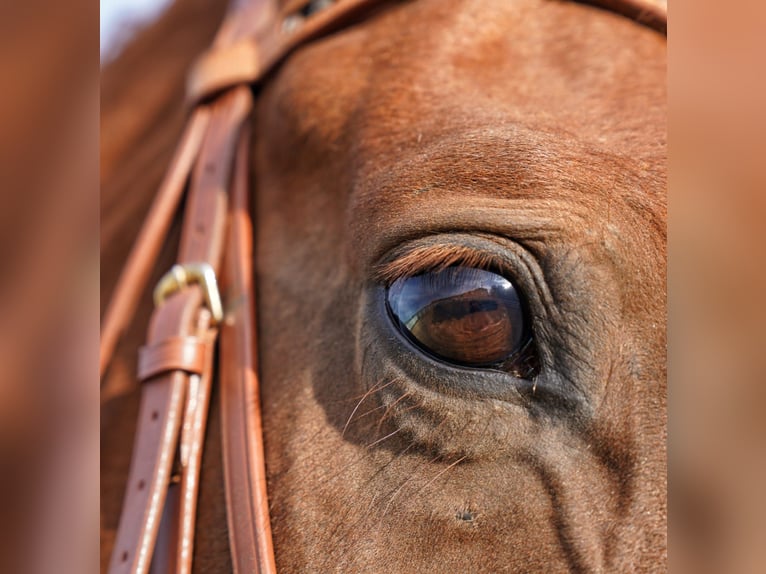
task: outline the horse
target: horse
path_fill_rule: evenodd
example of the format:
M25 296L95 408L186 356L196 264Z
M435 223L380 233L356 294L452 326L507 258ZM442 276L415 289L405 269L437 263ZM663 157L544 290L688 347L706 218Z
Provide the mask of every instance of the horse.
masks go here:
M414 0L384 2L370 15L298 49L257 89L251 157L259 363L269 503L277 569L284 572L659 572L667 569L665 261L666 43L664 35L604 7L550 0ZM105 301L182 127L183 73L208 43L223 6L199 0L182 0L130 47L105 74L102 109L102 286ZM102 569L108 564L119 516L138 404L134 357L146 329L151 303L144 297L102 385ZM219 397L214 389L204 452L194 552L195 572L231 572L221 461ZM154 272L155 281L170 267L180 228L176 221Z

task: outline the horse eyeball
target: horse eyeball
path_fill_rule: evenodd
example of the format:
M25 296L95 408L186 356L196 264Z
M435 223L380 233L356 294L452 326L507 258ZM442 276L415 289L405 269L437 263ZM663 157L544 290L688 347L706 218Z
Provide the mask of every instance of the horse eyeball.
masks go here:
M416 345L428 353L443 360L461 365L476 367L498 365L510 359L519 352L525 340L526 328L523 307L516 289L508 279L490 271L474 268L455 266L443 270L397 279L387 290L386 299L389 312L398 329Z

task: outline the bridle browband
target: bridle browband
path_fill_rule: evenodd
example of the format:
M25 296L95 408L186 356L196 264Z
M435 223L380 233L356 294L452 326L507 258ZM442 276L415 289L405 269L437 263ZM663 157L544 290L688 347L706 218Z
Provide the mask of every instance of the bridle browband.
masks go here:
M119 527L109 567L109 573L191 572L197 499L204 435L213 376L214 354L218 345L224 478L230 550L234 572L276 573L269 516L257 372L252 257L252 226L249 207L248 170L252 90L296 48L362 18L378 6L396 0L297 0L280 11L276 0L233 0L211 48L198 59L189 76L186 95L192 110L174 156L119 279L103 320L99 366L102 379L121 333L132 318L188 184L188 193L177 263L159 282L154 293L156 306L151 319L147 344L139 350L138 378L142 382L141 401L130 469ZM665 33L666 11L648 0L602 0L591 2L630 17Z

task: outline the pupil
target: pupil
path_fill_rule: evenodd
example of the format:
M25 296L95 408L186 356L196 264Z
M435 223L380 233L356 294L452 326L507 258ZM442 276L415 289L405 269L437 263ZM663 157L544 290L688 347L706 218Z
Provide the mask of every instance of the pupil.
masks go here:
M442 359L462 365L489 366L501 363L516 353L520 348L525 330L522 306L518 295L512 283L502 276L485 270L465 267L451 267L441 271L399 279L390 286L387 293L387 306L400 330L414 343L428 353Z

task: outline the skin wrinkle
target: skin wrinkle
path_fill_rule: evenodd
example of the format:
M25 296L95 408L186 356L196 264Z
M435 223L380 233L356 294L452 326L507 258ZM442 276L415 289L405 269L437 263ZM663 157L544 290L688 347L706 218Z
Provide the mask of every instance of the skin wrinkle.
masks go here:
M550 499L550 503L554 516L554 526L556 530L559 544L568 562L570 572L579 573L598 571L601 569L587 566L584 558L573 541L575 537L568 519L565 505L561 501L561 493L563 486L551 471L538 461L532 459L527 462L538 475L541 482Z
M612 13L571 3L525 0L422 0L395 2L367 20L298 50L258 93L252 161L260 371L270 505L278 570L282 572L661 572L666 570L665 345L665 38ZM542 368L536 383L490 377L431 363L400 343L386 317L376 315L382 276L411 272L425 264L439 264L476 248L506 262L529 301ZM168 157L183 114L156 115L156 105L141 122L140 137L151 144L157 162L127 144L104 182L106 213L103 275L107 294L138 222L124 216L144 208ZM102 554L108 558L128 464L136 394L108 404L103 424ZM229 572L219 446L212 432L206 443L195 558L197 571ZM121 346L119 361L131 365L141 332ZM205 48L206 37L177 57L178 70ZM422 260L406 251L417 245L435 246ZM172 248L166 249L157 274L172 265ZM161 47L147 44L145 61ZM136 59L130 81L142 73ZM457 518L467 508L474 522ZM138 176L135 167L152 165Z

